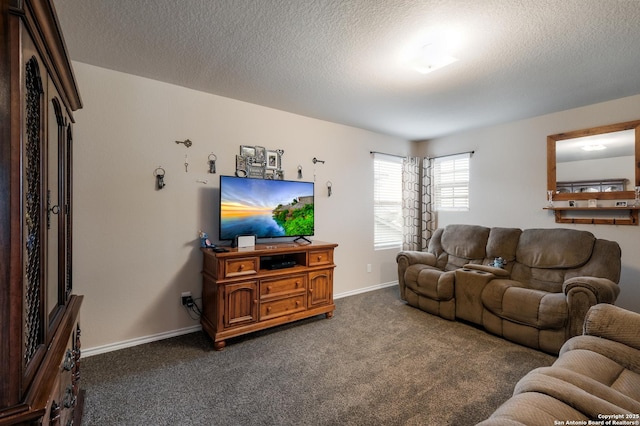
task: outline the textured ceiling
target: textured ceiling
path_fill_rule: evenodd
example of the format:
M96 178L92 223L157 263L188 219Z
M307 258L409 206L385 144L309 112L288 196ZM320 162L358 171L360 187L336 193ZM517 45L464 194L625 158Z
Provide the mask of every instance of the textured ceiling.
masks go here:
M412 140L422 140L471 129L633 95L640 93L640 1L614 0L188 0L54 0L70 55L73 60L316 118L342 123ZM460 61L426 75L416 73L400 60L402 52L425 31L441 27L457 29L463 38L455 55Z

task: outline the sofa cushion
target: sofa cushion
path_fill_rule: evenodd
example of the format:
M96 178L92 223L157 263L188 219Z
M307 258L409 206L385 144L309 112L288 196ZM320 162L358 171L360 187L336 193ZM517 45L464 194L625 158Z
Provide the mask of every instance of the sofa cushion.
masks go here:
M475 259L484 259L486 256L486 251L487 241L489 236L490 228L474 225L448 225L444 230L442 234L441 243L444 250L451 255L468 260Z
M640 377L640 354L638 349L629 346L623 343L605 338L587 335L580 335L572 338L565 342L560 351L560 356L564 356L565 352L572 352L580 350L585 350L599 354L607 358ZM639 393L640 391L640 382L637 382L637 387ZM627 327L627 330L633 330L633 327Z
M484 308L501 318L540 329L559 329L565 327L568 319L568 313L566 299L563 293L551 293L524 287L522 282L506 279L494 279L488 283L482 293L481 298Z
M621 248L617 242L600 239L596 239L592 255L588 263L578 268L567 271L565 279L582 276L590 276L606 278L616 283L620 281L621 265Z
M533 392L525 392L516 394L499 407L489 418L475 426L512 426L549 425L559 424L559 419L569 419L577 423L581 421L587 422L589 418L579 411L567 404L553 397L543 393Z
M591 418L596 418L600 414L621 413L626 411L633 413L640 409L640 403L625 395L600 383L585 375L577 374L559 367L555 364L551 367L544 367L533 370L523 377L515 386L514 394L519 394L527 392L537 392L549 395L577 409Z
M509 263L515 260L516 251L522 230L518 228L503 228L495 227L491 229L488 239L486 250L486 256L491 262L497 257L501 257Z
M565 280L566 270L564 269L556 269L532 268L523 264L518 262L514 262L511 271L511 279L522 282L529 288L551 292L562 292L562 287Z
M591 256L596 239L591 232L559 228L551 231L547 229L532 229L524 230L521 234L516 254L516 258L518 262L533 268L573 268L581 266L588 261Z
M635 406L624 407L630 410L636 410L640 414L640 374L628 369L624 366L612 359L600 353L592 351L588 349L575 349L564 352L560 358L554 363L554 367L559 367L566 371L570 371L581 376L589 377L593 381L633 399L637 401ZM617 405L622 406L619 402ZM635 355L638 355L637 350Z

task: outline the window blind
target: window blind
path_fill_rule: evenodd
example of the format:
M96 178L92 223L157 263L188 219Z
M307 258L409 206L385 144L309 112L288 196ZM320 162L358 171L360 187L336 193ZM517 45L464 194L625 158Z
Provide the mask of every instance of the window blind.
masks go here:
M469 211L469 185L470 153L465 153L456 155L438 158L434 160L433 176L434 182L433 194L435 210L446 211Z
M378 154L374 154L374 249L380 249L391 248L401 246L403 237L402 232L403 225L402 214L402 158L400 158Z

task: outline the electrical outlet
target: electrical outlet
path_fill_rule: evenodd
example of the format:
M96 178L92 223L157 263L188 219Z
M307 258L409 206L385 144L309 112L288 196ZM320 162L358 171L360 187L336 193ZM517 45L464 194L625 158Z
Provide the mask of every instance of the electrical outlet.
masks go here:
M193 299L191 293L192 292L182 292L181 297L181 301L182 305L186 306L190 306L193 305Z

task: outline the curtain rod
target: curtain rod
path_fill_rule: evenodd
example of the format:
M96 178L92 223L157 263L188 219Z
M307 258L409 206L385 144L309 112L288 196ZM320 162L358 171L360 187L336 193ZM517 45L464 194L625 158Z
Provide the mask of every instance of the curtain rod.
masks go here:
M433 157L426 156L425 158L430 159L442 158L452 156L464 154L468 154L473 155L475 152L475 150L471 150L473 151L468 151L450 154ZM392 154L376 151L370 151L370 154L378 154L401 158L407 158L407 156Z
M473 151L468 151L450 154L433 157L430 157L428 156L424 158L431 159L442 158L452 156L464 154L468 154L473 155L475 152L475 150L471 150Z
M370 154L379 154L384 155L401 158L406 158L406 156L399 155L386 153L377 151L370 151Z

